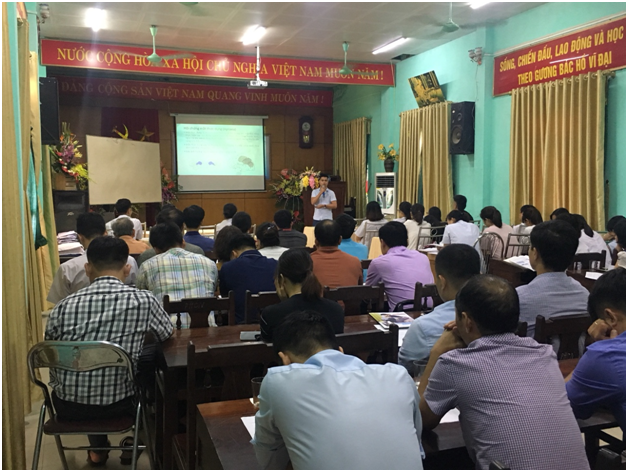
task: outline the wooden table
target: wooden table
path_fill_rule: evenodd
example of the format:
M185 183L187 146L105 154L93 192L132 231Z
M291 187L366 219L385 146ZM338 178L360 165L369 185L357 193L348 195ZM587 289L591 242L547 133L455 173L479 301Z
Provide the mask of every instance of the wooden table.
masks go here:
M437 281L437 277L435 269L435 261L437 254L435 254L424 249L418 249L418 253L419 252L427 256L430 263L430 267L435 281L436 279Z

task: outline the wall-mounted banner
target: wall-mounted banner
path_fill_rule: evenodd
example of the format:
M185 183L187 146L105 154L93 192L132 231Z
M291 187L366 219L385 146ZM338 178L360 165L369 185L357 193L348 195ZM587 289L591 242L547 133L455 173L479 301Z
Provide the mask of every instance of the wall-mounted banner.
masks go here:
M209 53L193 53L195 57L191 59L163 60L158 67L142 57L128 54L148 55L153 51L147 47L117 46L102 44L52 40L42 39L41 44L41 64L48 66L57 66L172 75L179 75L212 78L232 78L250 80L255 78L256 56L232 55ZM274 81L337 84L357 84L390 86L394 85L394 66L390 64L379 64L363 63L355 65L354 70L362 72L370 72L370 75L340 74L341 62L262 57L260 77L264 80ZM178 53L172 50L159 49L157 54L164 55Z
M576 32L503 55L494 58L494 95L506 94L513 89L595 71L620 69L626 67L626 16L622 18Z
M313 90L283 89L270 88L258 90L250 90L245 87L219 86L156 82L78 77L57 77L60 95L74 95L104 97L134 98L152 100L233 103L241 103L309 107L332 107L333 91Z

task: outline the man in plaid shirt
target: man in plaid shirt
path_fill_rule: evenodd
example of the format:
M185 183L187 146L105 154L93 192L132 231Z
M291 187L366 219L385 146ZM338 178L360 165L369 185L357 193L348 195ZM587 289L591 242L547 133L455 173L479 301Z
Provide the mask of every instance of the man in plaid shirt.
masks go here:
M122 240L104 236L93 239L88 248L85 269L91 284L62 300L51 312L47 325L45 335L46 340L71 341L109 341L122 346L129 354L137 369L147 333L152 333L158 342L163 342L172 334L173 328L170 319L156 298L149 292L135 289L123 283L130 270L127 260L129 252L127 244ZM128 414L134 415L134 384L128 378L126 370L115 368L108 368L82 373L50 369L50 384L53 390L52 397L57 416L66 420L95 420ZM91 447L102 447L107 445L107 435L89 435ZM107 453L90 451L88 460L92 463L103 464L107 458Z

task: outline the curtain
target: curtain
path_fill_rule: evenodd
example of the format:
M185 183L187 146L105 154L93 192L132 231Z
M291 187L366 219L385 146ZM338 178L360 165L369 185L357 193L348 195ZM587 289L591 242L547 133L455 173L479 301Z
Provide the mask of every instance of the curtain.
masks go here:
M453 186L451 160L449 153L449 128L450 101L400 113L400 150L399 173L399 201L417 202L419 198L419 190L422 186L422 200L426 208L437 206L446 212L453 202Z
M605 122L606 76L600 72L585 74L552 82L515 89L512 93L510 161L510 215L519 215L519 208L525 204L534 204L546 219L555 208L566 207L570 212L584 215L591 227L597 230L604 230L604 144Z
M367 140L370 133L371 119L364 117L352 120L334 124L334 172L347 182L347 198L356 197L356 218L364 218L367 200L365 187L367 154ZM338 202L338 205L342 205L346 202Z

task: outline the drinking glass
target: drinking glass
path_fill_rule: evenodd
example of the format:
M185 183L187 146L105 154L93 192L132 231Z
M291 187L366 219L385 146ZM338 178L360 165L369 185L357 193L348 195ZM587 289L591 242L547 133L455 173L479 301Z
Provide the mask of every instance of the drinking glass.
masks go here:
M251 379L252 388L253 400L253 404L256 409L259 409L259 401L258 397L260 392L261 385L264 377L255 377Z
M574 267L575 270L577 271L581 271L582 269L582 263L580 262L575 262Z
M600 268L600 261L591 261L591 269L594 270L599 270Z
M422 359L424 360L417 360L413 361L413 376L415 383L417 387L419 386L421 377L423 374L426 368L428 360L426 359Z

